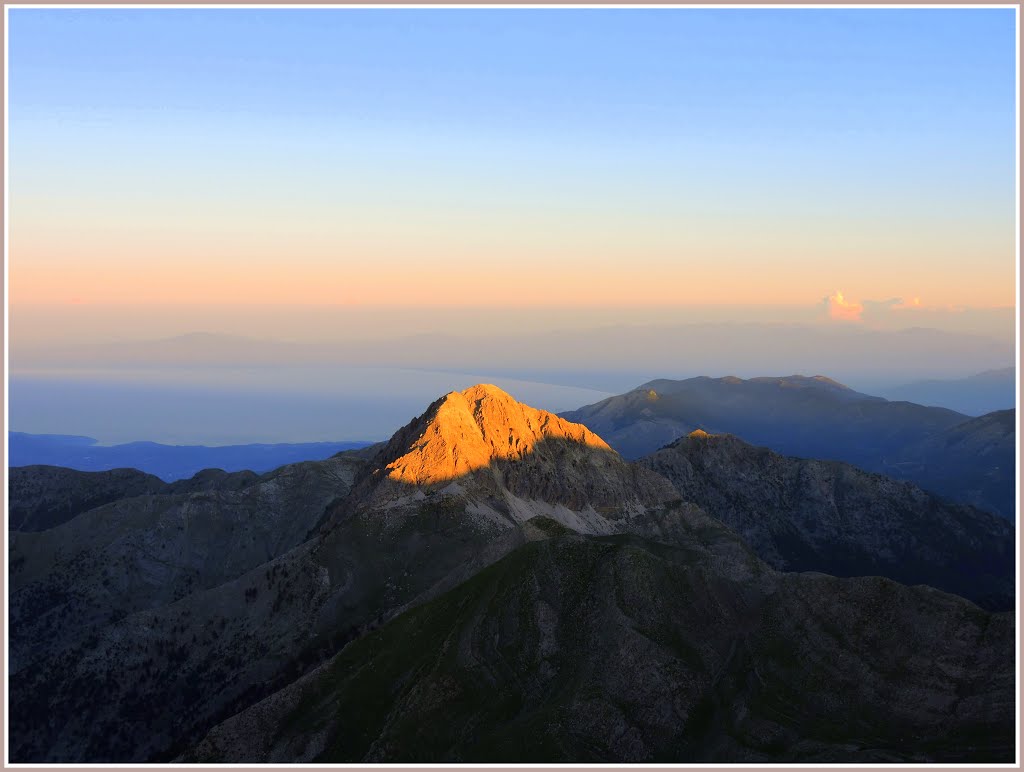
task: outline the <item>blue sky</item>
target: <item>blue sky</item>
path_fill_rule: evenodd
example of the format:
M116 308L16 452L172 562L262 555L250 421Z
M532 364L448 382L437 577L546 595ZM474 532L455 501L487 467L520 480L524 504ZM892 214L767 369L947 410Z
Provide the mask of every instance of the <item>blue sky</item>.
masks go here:
M751 127L743 122L757 114L760 137L820 136L820 132L921 132L920 116L942 112L963 131L991 128L1012 117L1014 34L1012 10L672 10L493 10L39 10L11 11L12 108L34 115L148 114L155 121L163 111L223 115L225 120L276 113L281 121L309 118L328 125L388 128L416 119L424 130L507 131L543 138L568 130L598 137L633 128L648 136L745 136Z
M597 302L814 302L838 288L854 299L921 296L926 304L987 306L1012 303L1014 209L1014 12L1009 9L803 9L65 10L11 10L12 302L171 302L191 291L171 276L178 266L204 271L203 301L227 302L240 266L259 269L246 296L301 302L410 300L432 275L457 273L467 261L516 263L529 272L548 270L556 283L575 278L581 295ZM434 293L443 305L503 282L494 302L556 304L563 300L485 269L478 287L462 281ZM397 281L384 288L362 273L342 287L342 271L386 262ZM302 285L274 272L284 249L316 279ZM631 277L625 265L664 277L673 294ZM119 274L117 286L99 286L93 275Z

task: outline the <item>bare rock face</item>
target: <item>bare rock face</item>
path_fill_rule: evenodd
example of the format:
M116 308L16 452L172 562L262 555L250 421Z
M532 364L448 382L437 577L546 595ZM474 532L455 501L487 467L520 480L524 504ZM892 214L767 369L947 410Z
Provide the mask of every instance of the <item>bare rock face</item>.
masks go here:
M450 495L492 511L496 520L515 525L537 515L550 516L581 532L611 532L607 519L637 514L679 498L665 479L625 462L600 438L585 427L521 403L494 385L478 385L461 392L452 392L431 405L425 413L398 432L371 462L374 471L357 487L354 497L362 497L364 506L377 507L416 498Z
M448 481L486 467L496 460L521 460L535 451L539 444L548 440L557 439L610 451L606 443L582 425L571 423L551 413L533 408L519 402L496 386L481 384L459 392L451 392L435 403L409 430L420 434L402 455L387 463L384 473L392 480L414 485L428 485ZM400 449L406 434L402 433L390 448Z

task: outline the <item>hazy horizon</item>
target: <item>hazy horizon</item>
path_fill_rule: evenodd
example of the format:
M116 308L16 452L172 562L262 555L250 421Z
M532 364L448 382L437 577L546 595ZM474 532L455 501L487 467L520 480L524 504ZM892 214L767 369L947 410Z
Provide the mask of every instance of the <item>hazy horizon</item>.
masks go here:
M296 342L324 342L341 340L390 338L413 334L433 333L478 336L507 332L589 329L620 325L731 323L744 324L810 325L828 329L898 330L917 327L988 336L1002 340L1015 340L1015 306L938 308L903 305L894 301L864 301L856 317L836 315L829 295L804 305L674 305L554 307L546 306L429 307L412 304L399 305L177 304L23 304L10 308L11 346L37 347L50 345L164 339L198 332Z

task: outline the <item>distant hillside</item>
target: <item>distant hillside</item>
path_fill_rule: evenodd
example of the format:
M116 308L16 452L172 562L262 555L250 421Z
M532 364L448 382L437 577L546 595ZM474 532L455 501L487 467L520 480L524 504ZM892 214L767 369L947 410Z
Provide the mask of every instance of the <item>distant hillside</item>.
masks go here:
M664 379L651 381L631 391L561 415L588 426L627 458L641 457L694 430L734 434L753 444L766 446L784 454L810 458L842 460L876 470L901 447L967 420L967 416L945 409L889 401L854 391L823 376L797 376L743 379L729 376L721 378L699 377L678 381Z
M37 435L10 431L8 466L15 467L34 465L58 466L83 471L103 471L125 468L136 469L154 475L167 482L190 478L201 470L215 468L231 472L246 470L258 472L268 471L289 463L325 459L340 451L368 446L370 442L324 442L289 444L258 444L219 446L166 445L152 442L137 442L101 447L94 438L66 435Z
M913 482L955 500L1013 519L1017 491L1014 474L1014 421L1008 416L990 423L948 410L863 394L823 376L790 376L782 378L692 378L684 381L654 380L631 391L559 415L587 426L628 459L638 459L699 428L714 434L733 434L754 445L762 445L786 456L847 462L866 470Z
M965 421L911 446L904 451L900 475L918 481L922 486L947 496L1013 519L1017 501L1015 482L1015 460L1017 419L1015 410L1003 410Z
M745 379L699 377L680 381L654 380L626 393L561 415L568 420L583 423L626 457L636 460L699 428L713 434L734 434L750 444L767 447L784 455L845 462L934 489L938 477L930 472L940 461L980 484L982 490L972 492L950 484L940 491L954 500L974 504L985 501L985 508L1012 519L1014 508L1005 504L1014 497L1014 478L993 473L993 466L1013 468L1013 454L1006 455L1007 446L1000 446L984 457L970 451L967 444L927 442L972 419L948 409L887 400L858 392L823 376L796 376Z
M967 378L943 380L924 380L879 390L880 395L890 400L905 400L924 405L944 407L972 416L976 416L1014 407L1016 400L1016 371L1014 366L976 374Z
M638 461L671 481L683 499L694 503L738 533L762 559L780 571L820 571L840 576L882 575L909 584L923 583L967 597L983 607L1006 611L1014 606L1015 529L1005 519L969 506L949 502L908 482L896 480L840 462L792 458L750 445L731 435L711 435L698 431Z
M166 483L154 476L132 469L117 469L99 472L83 472L61 467L36 465L10 468L8 478L10 507L8 526L10 530L27 531L42 531L67 521L83 512L120 499L157 493L166 488Z

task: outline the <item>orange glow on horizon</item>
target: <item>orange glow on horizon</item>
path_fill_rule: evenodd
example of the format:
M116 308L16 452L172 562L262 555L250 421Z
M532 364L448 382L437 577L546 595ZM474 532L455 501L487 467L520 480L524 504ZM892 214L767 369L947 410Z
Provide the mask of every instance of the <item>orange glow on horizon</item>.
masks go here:
M319 306L530 307L737 306L752 307L806 306L816 293L810 276L807 287L787 282L784 278L764 277L739 290L715 274L707 264L670 270L622 272L599 264L589 271L576 266L518 266L511 260L482 261L461 271L430 262L385 267L386 263L345 261L327 265L258 262L142 261L105 265L86 260L75 262L30 261L23 258L9 261L9 298L12 306L43 305L206 305L213 306L272 305ZM1016 298L956 297L951 287L939 302L925 306L919 296L890 306L895 310L1013 307ZM838 290L825 298L828 318L841 321L860 321L866 303ZM860 297L891 297L891 291L868 294L862 291Z

